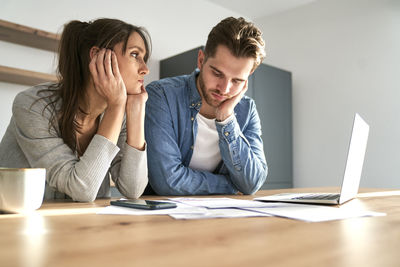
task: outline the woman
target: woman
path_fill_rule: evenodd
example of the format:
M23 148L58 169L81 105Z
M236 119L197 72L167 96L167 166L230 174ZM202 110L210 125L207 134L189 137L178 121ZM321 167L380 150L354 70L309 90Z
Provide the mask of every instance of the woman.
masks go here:
M70 197L76 201L92 201L97 197L110 197L110 175L119 191L128 198L137 198L143 193L148 181L146 147L144 136L144 116L147 94L143 85L143 78L149 71L146 65L150 52L150 37L144 29L113 19L100 19L90 22L72 21L65 25L60 41L58 72L59 82L55 84L42 84L31 88L18 94L13 102L13 116L0 145L0 167L39 167L46 168L46 182L45 199L62 198Z

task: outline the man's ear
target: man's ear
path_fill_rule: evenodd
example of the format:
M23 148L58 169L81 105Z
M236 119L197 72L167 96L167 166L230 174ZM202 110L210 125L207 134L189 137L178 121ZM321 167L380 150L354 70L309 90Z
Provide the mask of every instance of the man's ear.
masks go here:
M93 46L90 50L90 59L92 59L98 52L99 54L100 49L99 47Z
M204 62L205 56L205 55L202 49L200 49L198 53L197 66L197 67L200 71L202 67Z

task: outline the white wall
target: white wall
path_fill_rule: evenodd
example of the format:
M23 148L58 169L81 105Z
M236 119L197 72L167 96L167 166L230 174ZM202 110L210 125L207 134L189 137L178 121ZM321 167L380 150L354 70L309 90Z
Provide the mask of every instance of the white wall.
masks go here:
M339 185L343 174L353 115L358 111L370 125L370 133L361 186L400 188L400 115L400 0L321 0L312 4L270 17L262 18L255 21L263 31L268 46L266 63L293 71L294 184L297 187L324 186Z
M267 44L268 59L264 62L293 72L294 182L296 187L338 185L342 177L353 114L358 111L371 125L370 140L365 161L362 186L377 187L400 187L400 171L396 166L400 160L400 120L397 115L400 111L400 30L400 0L320 0L312 4L270 17L256 20L256 24L262 28ZM28 0L1 0L0 18L6 20L58 33L65 22L73 19L88 20L100 17L115 17L147 28L152 36L154 47L152 60L149 65L151 72L145 83L159 78L159 60L204 44L209 30L224 17L240 15L206 1L192 0L113 1L97 0L80 1ZM0 64L25 68L32 70L50 72L54 70L54 56L48 52L0 42ZM0 82L0 137L4 133L11 115L10 108L15 94L26 87Z
M1 0L0 18L9 21L56 33L60 33L64 24L69 21L75 19L86 21L102 17L117 18L136 25L143 26L149 31L153 42L153 53L149 63L150 74L145 78L145 84L159 78L159 60L163 59L205 44L208 33L214 25L227 16L238 16L240 15L204 0L154 0L148 1L128 0L71 0L65 1L43 0ZM51 73L55 71L56 59L52 53L46 51L13 44L0 41L0 65L21 68L36 71ZM0 138L3 136L11 116L11 107L13 99L18 92L26 88L25 86L0 82Z

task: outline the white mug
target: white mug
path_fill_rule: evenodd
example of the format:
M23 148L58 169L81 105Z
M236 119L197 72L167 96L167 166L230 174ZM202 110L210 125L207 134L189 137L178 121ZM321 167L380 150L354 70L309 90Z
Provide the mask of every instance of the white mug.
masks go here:
M33 211L39 208L42 204L44 195L46 175L46 169L42 168L0 168L0 210L8 212L25 213Z

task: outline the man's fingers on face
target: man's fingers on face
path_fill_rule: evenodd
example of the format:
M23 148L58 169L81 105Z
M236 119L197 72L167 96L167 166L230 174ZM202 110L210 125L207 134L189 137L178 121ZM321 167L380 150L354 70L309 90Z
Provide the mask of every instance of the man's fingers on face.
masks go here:
M244 89L240 90L237 92L234 93L236 94L231 94L227 95L228 99L232 99L232 98L240 96L240 94L244 91L242 90Z

